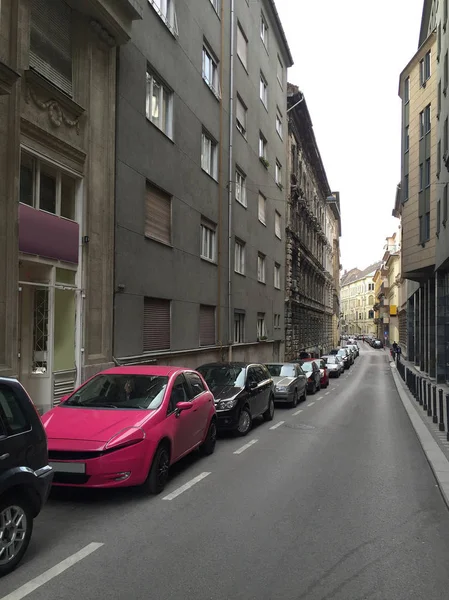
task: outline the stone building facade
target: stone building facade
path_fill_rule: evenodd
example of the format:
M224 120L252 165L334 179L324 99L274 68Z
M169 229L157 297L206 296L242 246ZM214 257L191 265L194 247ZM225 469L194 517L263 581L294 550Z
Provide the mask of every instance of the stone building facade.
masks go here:
M140 0L2 0L0 4L0 186L0 363L0 375L18 377L26 386L40 410L44 411L92 373L112 363L112 342L116 75L116 49L129 39L132 21L141 18Z
M340 218L339 195L332 195L313 130L312 123L305 98L296 86L289 85L287 97L289 114L289 168L290 190L286 219L286 262L285 357L290 360L297 359L301 350L320 354L331 349L335 343L336 330L335 317L335 299L338 282L335 278L335 261L339 264L339 252Z

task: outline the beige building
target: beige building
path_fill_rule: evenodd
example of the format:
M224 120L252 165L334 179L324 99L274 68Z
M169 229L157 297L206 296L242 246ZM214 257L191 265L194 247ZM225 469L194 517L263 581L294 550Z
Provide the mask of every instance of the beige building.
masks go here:
M374 290L375 288L374 277L377 270L380 266L380 263L375 263L364 270L354 269L344 274L340 281L341 291L341 333L355 335L376 335L376 330L374 308L376 303Z
M132 21L142 17L139 0L89 0L0 0L0 191L0 366L0 376L18 376L26 386L40 410L45 410L90 374L112 363L112 347L116 66L116 48L129 39Z
M442 192L439 182L443 162L448 153L447 119L444 139L439 139L438 130L442 99L442 82L438 80L439 51L436 32L432 30L426 37L422 32L419 49L401 74L399 92L402 102L402 174L401 193L402 199L401 216L402 234L401 277L410 281L407 285L407 357L432 376L436 374L435 346L436 341L435 298L435 262L437 207L437 201Z

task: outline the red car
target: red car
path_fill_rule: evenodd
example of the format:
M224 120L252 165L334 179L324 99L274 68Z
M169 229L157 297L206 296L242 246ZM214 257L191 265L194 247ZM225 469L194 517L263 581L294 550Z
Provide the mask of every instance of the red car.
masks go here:
M319 367L320 371L321 379L321 387L326 389L329 385L330 381L329 372L325 362L323 359L314 359L315 364Z
M54 471L53 485L99 488L143 485L151 493L160 493L165 487L170 466L198 447L208 456L214 452L216 441L216 417L213 397L200 373L185 368L154 366L112 368L97 374L42 417L48 439L49 459Z

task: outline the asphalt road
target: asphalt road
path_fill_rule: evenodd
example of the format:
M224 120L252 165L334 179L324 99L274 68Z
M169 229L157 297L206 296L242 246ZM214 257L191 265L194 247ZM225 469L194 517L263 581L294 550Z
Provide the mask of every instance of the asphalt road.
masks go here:
M295 409L279 408L272 423L258 424L245 439L227 438L220 440L214 456L202 459L194 455L175 468L165 493L157 497L144 497L135 490L101 493L57 492L37 521L33 540L24 563L16 572L0 581L0 598L40 600L251 600L398 600L447 599L449 595L449 514L398 395L383 351L362 347L362 353L348 373ZM181 486L194 483L183 492Z

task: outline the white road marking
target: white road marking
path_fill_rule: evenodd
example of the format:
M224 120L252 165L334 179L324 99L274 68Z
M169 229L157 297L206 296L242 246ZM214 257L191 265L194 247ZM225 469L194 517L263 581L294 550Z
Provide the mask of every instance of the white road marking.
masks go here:
M323 399L323 396L321 396L316 400L318 401Z
M325 395L326 396L330 394L330 392L326 392Z
M293 413L293 416L296 416L303 412L303 409L301 409Z
M334 391L335 389L335 387L331 388L331 391Z
M279 422L273 426L268 429L273 430L275 430L276 429L285 423L285 421L281 421Z
M249 442L234 452L234 454L238 455L242 453L247 449L256 443L257 443L258 439L254 439Z
M173 500L181 494L191 488L212 473L208 472L204 472L199 475L180 487L175 490L171 493L164 497L163 496L163 500Z
M314 401L309 403L308 402L307 407L313 406L315 403Z
M20 600L61 574L74 565L84 559L104 545L103 543L90 543L85 547L35 578L20 587L16 590L3 597L1 600Z

